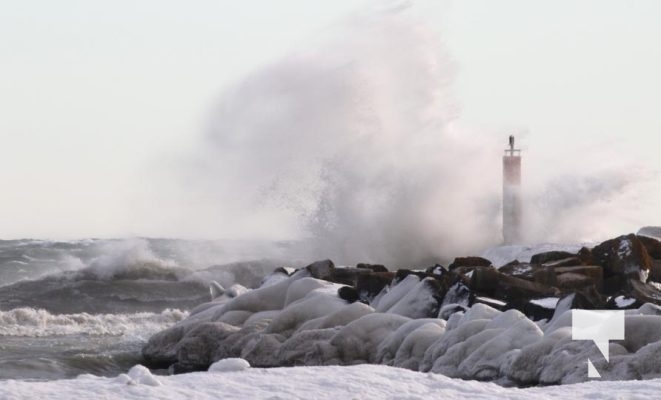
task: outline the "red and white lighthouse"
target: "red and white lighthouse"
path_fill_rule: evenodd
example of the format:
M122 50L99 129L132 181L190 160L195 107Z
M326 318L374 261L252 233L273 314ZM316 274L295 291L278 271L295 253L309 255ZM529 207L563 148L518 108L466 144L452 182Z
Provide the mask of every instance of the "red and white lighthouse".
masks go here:
M505 154L503 157L503 236L505 244L517 243L521 241L522 204L521 197L521 150L515 148L514 137L512 134L509 138L509 148L505 150Z

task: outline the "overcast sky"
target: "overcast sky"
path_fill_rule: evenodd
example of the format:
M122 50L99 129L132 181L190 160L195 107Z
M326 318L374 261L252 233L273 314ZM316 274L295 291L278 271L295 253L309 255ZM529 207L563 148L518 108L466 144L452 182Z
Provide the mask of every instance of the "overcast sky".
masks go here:
M262 1L147 1L26 0L0 2L0 238L176 235L175 230L161 232L168 220L141 219L132 203L143 201L142 207L158 208L159 198L149 189L149 170L161 168L198 145L213 106L225 88L255 70L307 46L350 13L372 7L379 8L382 2L359 0L308 1L300 0ZM413 1L412 10L438 33L456 67L452 90L460 113L455 123L462 130L493 135L519 134L531 170L545 170L564 163L567 157L585 157L585 163L636 164L652 177L661 167L661 77L661 1L588 0L574 1L487 0L437 1ZM638 223L661 224L653 208L642 210L632 209L632 227ZM661 189L657 189L647 195L659 200Z

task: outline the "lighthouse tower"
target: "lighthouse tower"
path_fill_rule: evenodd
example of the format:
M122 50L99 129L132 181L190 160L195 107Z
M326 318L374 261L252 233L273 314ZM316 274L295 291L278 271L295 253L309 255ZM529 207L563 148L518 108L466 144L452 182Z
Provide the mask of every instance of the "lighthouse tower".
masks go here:
M503 236L505 244L517 243L521 241L521 216L522 212L521 189L521 151L515 148L514 137L512 134L509 138L509 148L505 150L505 154L503 157Z

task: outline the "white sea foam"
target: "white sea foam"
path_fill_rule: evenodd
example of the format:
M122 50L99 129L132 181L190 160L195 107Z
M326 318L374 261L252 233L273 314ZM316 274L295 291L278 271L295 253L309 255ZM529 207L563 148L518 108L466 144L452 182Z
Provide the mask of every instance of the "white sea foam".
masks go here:
M70 314L52 314L43 309L23 308L18 308L7 311L0 311L0 336L40 337L77 334L94 335L133 335L145 337L166 328L187 317L189 313L176 310L169 309L158 313L110 314L90 314L86 313Z

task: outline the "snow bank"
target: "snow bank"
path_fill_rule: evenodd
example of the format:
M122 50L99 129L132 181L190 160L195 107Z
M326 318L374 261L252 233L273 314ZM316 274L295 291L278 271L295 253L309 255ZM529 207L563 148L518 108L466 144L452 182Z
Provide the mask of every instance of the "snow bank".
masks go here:
M454 379L442 375L422 373L380 365L358 365L347 367L334 366L326 367L301 367L264 369L250 368L230 373L215 373L201 372L170 376L149 376L142 368L133 371L133 378L126 375L115 378L104 378L85 374L76 379L39 382L9 380L0 385L0 399L56 399L65 398L88 399L114 399L141 400L146 398L171 399L191 398L202 400L224 398L241 399L325 399L334 400L340 398L385 399L403 398L420 400L431 399L461 400L470 399L483 400L495 398L517 400L537 399L542 400L559 399L654 399L661 390L661 380L619 382L597 381L571 385L522 389L502 387L492 383ZM147 385L146 375L160 382L155 386ZM138 379L138 384L127 384L127 378L133 380Z

